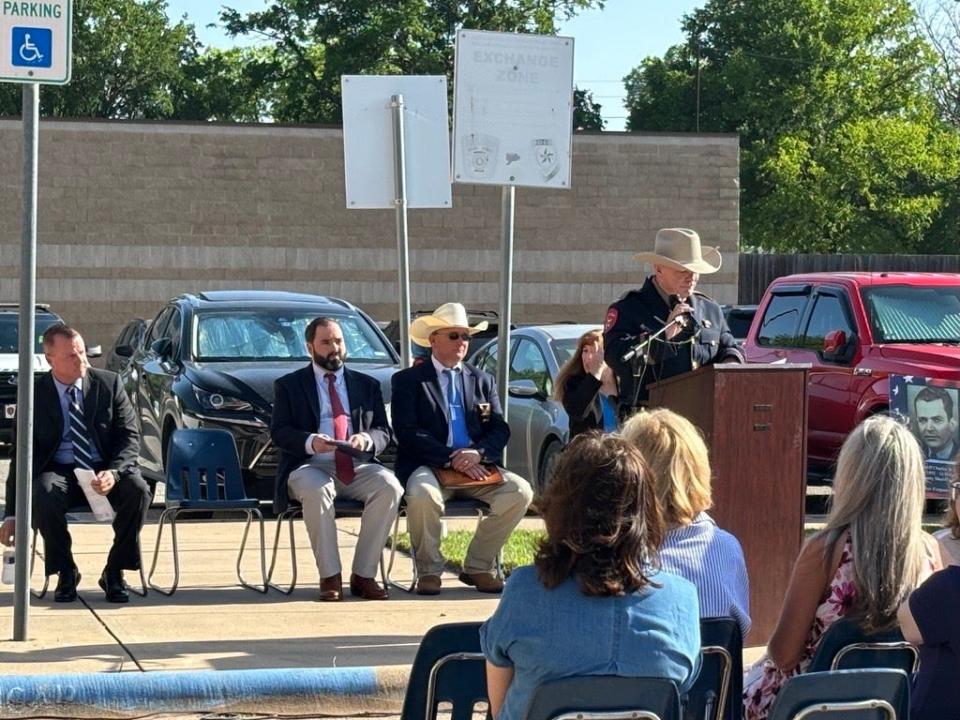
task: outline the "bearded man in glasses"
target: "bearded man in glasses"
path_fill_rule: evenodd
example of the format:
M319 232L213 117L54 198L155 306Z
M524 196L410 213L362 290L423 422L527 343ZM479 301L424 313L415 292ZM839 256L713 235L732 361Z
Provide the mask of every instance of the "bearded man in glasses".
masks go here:
M532 490L526 480L501 468L510 430L503 416L493 376L464 362L470 336L487 328L485 321L471 328L464 307L458 303L445 303L431 314L416 318L409 329L412 342L431 349L431 360L393 375L391 407L397 444L396 475L405 486L407 522L415 557L418 595L439 594L444 560L440 550L441 518L446 501L457 496L481 500L489 506L489 514L480 524L467 551L459 581L488 593L501 593L503 583L493 570L502 546L525 513L532 499Z

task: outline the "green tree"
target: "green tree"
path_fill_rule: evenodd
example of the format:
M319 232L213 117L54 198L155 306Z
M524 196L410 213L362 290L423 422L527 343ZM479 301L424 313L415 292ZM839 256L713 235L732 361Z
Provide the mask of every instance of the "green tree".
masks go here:
M956 133L943 125L935 112L927 80L935 61L927 42L915 30L913 9L907 0L711 0L683 20L688 43L672 48L662 59L648 58L626 78L630 130L691 130L697 126L698 77L700 130L738 133L741 139L742 237L744 246L777 250L819 252L860 251L931 251L943 244L934 234L960 177L960 147Z
M264 70L270 59L270 51L254 47L222 50L214 48L195 53L184 62L180 79L171 89L172 105L171 118L181 120L252 122L260 121L269 115L270 99L263 82Z
M595 102L591 92L579 89L574 89L573 129L578 130L592 130L603 131L605 123L601 114L601 105Z
M337 123L341 122L340 79L341 74L445 74L452 77L454 33L459 27L518 32L555 33L558 21L571 17L581 9L603 6L603 0L393 0L389 2L369 2L365 0L333 0L321 3L298 0L274 0L265 10L246 14L227 8L220 15L226 29L232 36L248 36L267 43L270 53L258 62L261 90L268 99L272 119L285 122Z
M41 94L41 113L45 116L119 118L167 118L174 112L170 88L180 82L184 60L196 52L197 45L192 26L182 21L171 26L166 15L166 1L160 0L76 0L74 7L73 66L71 83L63 87L47 86ZM0 86L0 114L20 114L22 93L20 86L5 84Z

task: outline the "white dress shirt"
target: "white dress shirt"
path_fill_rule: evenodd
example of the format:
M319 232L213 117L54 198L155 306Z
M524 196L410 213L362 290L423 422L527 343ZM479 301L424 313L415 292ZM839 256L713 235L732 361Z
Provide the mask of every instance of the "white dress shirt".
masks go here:
M449 377L445 370L454 370L456 374L461 380L459 386L458 392L461 398L461 403L464 407L464 414L470 410L465 406L464 385L462 377L463 365L459 362L451 368L448 368L441 363L431 354L431 360L436 370L444 403L447 408L447 412L448 418L450 410L448 399L448 393ZM447 446L453 446L453 431L452 424L448 423L448 429Z
M344 367L334 371L323 368L314 362L312 364L318 396L320 415L318 432L310 434L307 439L305 447L307 455L315 455L319 457L332 457L333 451L321 453L313 453L313 440L320 435L325 435L331 438L335 437L333 409L329 391L329 382L326 377L329 372L335 375L334 386L347 417L347 439L357 432L352 423L351 409L344 376ZM372 449L372 438L366 433L360 433L365 441L364 450Z

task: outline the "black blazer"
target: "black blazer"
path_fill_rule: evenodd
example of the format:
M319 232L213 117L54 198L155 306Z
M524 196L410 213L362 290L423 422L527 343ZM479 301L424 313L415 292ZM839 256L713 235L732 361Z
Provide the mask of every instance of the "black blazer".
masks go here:
M89 368L82 382L85 421L105 468L117 471L119 481L132 474L140 474L137 465L139 450L139 431L134 411L118 375L114 372ZM36 379L34 388L33 477L37 477L48 470L60 445L64 424L64 420L57 389L51 371ZM14 454L7 479L5 515L15 515L16 489L16 459Z
M275 484L273 511L280 513L289 506L287 480L291 472L309 459L305 449L308 436L317 432L320 421L320 401L312 363L302 368L279 378L274 383L275 396L271 422L271 438L281 452ZM379 381L369 376L344 367L344 378L354 433L367 432L373 443L373 449L366 461L373 461L389 445L393 436L388 422Z
M570 376L567 380L562 404L569 417L569 439L573 439L576 435L592 430L602 431L604 427L603 414L600 402L600 390L602 383L594 375L586 374ZM612 398L616 408L617 397Z
M418 466L444 467L449 464L452 448L447 445L449 430L448 409L433 362L429 359L419 365L397 372L392 379L391 410L398 446L395 474L403 484ZM464 407L468 434L472 441L471 447L481 450L484 462L501 465L503 461L503 450L509 438L510 429L503 417L494 377L476 367L463 362ZM487 404L488 408L481 409L480 403Z

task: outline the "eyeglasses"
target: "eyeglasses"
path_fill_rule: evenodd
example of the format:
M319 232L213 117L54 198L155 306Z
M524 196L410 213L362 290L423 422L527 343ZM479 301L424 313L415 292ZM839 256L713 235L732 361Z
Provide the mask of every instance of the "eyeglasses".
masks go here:
M441 335L447 338L452 341L461 340L467 342L470 340L471 336L468 332L464 331L464 332L455 331L445 332L439 331L434 335Z

